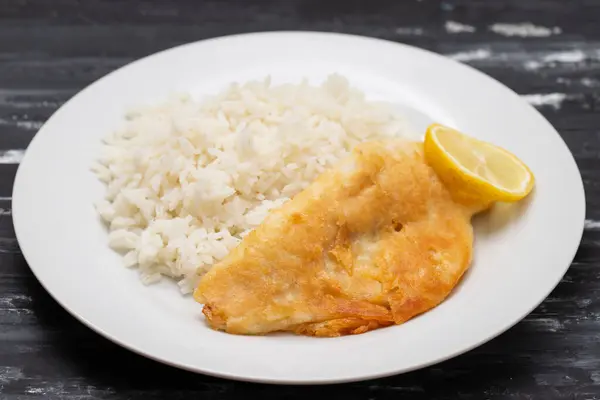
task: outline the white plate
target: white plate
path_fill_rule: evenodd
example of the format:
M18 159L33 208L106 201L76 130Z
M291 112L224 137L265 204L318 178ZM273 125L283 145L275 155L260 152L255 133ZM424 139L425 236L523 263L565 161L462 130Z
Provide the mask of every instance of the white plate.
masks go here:
M386 41L335 34L313 33L261 33L213 39L179 47L139 60L106 76L76 95L50 118L33 140L20 166L14 187L13 208L15 229L22 250L34 274L57 301L81 321L113 341L150 358L193 371L243 380L284 383L321 383L350 381L399 373L426 366L463 353L502 333L526 315L548 295L569 267L581 238L585 211L584 193L581 178L572 156L556 131L540 114L503 85L473 69L427 51ZM350 337L319 339L286 335L259 337L233 336L208 329L201 319L201 307L188 298L182 298L171 283L146 288L138 282L137 272L123 268L119 257L108 249L106 233L91 203L103 195L104 188L88 169L99 152L100 138L120 124L125 111L132 106L161 100L176 91L190 91L196 95L215 93L232 80L241 81L270 74L277 80L322 79L331 72L342 73L371 97L389 100L419 112L411 114L421 129L430 119L451 125L467 133L509 148L527 163L537 176L537 188L529 200L512 207L501 207L476 221L475 261L462 282L446 303L405 324Z

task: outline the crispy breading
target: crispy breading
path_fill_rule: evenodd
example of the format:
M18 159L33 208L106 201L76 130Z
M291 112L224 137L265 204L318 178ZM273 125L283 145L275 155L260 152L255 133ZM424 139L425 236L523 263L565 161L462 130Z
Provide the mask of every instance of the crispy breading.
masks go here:
M455 202L446 188L425 161L421 143L396 139L359 144L337 167L325 172L308 187L271 214L222 261L211 269L202 280L195 293L196 300L204 305L204 314L213 328L236 334L263 334L276 331L286 331L315 336L335 336L360 333L393 324L399 324L438 305L448 296L471 262L473 239L471 217L476 210Z

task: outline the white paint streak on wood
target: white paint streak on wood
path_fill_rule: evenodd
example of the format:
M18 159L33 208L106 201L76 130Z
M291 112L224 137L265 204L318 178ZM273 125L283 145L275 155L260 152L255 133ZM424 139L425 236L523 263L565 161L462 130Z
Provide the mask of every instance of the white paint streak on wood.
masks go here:
M50 396L59 396L67 394L64 388L64 384L60 382L56 383L44 382L44 386L29 386L24 390L28 394L32 394L41 395L45 397Z
M542 107L546 106L551 107L555 109L559 109L562 105L563 101L567 98L567 95L563 93L551 93L547 94L532 94L522 95L521 97L530 104L537 107Z
M395 29L395 33L400 35L413 36L420 36L424 34L424 32L423 28L415 27L399 27Z
M44 123L40 121L20 120L16 120L12 119L10 120L4 119L0 119L0 125L16 126L16 127L28 130L34 130L36 131L40 129L43 124Z
M471 33L476 32L476 28L475 27L470 25L464 24L454 21L447 21L445 24L445 30L449 33Z
M19 149L14 149L12 150L0 150L0 164L19 164L24 156L25 150Z
M491 52L487 49L478 49L470 51L461 52L448 55L448 57L458 61L467 62L477 60L481 60L486 59L491 57Z
M579 84L580 85L588 88L600 86L600 81L593 78L583 77L585 78L576 79L572 79L563 77L559 77L556 79L556 83L570 86Z
M25 389L25 393L30 394L44 394L44 389L36 387L28 387Z
M555 67L560 64L578 64L584 62L589 59L597 58L597 54L587 54L580 50L568 50L570 51L557 52L546 54L539 60L532 60L525 63L525 68L531 70L537 70L541 68Z
M596 86L598 85L598 81L590 78L582 78L580 81L580 82L583 86L590 87Z
M106 398L116 393L112 388L100 389L91 385L82 385L76 380L73 381L67 382L67 385L61 382L57 382L43 381L36 385L30 385L25 388L24 392L31 395L44 396L40 398L47 398L50 396L60 396L60 398L74 391L75 392L82 393L75 398L87 399L90 398Z
M516 36L521 37L548 37L548 36L561 34L562 30L558 27L554 27L550 28L546 27L533 25L532 23L526 22L528 23L513 24L499 23L489 26L489 30L495 33L503 36L512 37Z
M586 219L584 223L584 229L589 230L595 230L600 229L600 221L593 220L589 219Z
M24 375L21 369L17 367L7 366L0 366L0 384L7 384L11 382L17 381L24 378Z
M0 105L18 109L50 108L55 109L61 106L67 98L72 96L75 90L69 89L0 89Z
M592 371L590 374L590 379L596 384L600 384L600 371Z
M8 293L10 294L5 294L0 297L0 307L4 308L9 307L16 307L15 302L15 301L20 302L31 303L33 299L29 296L18 294L12 294Z
M585 44L581 43L581 48L571 47L576 45L571 43L565 50L557 51L528 51L513 46L491 45L473 47L452 53L448 52L445 55L456 60L482 66L487 65L496 65L514 69L518 69L522 68L528 71L536 71L542 69L548 69L565 70L567 73L583 66L587 69L600 63L600 49L594 44Z
M0 196L0 201L11 201L12 199L12 197L10 196Z
M38 100L26 100L18 99L18 100L10 98L4 99L0 96L0 105L7 106L11 108L20 109L30 109L43 108L56 109L60 107L65 102L60 101Z
M564 325L556 318L537 318L530 316L525 319L528 324L533 325L537 325L542 329L546 331L553 332L557 332L560 330L564 329Z
M15 126L29 130L38 130L42 127L43 123L44 122L38 121L17 121Z
M587 307L592 304L592 300L590 299L579 299L575 301L576 305L580 308L584 308Z
M550 386L554 388L559 387L570 387L577 383L577 380L568 375L563 372L549 372L547 373L534 374L533 377L537 385L542 386Z
M31 307L32 298L28 296L16 294L10 294L6 294L0 295L0 315L3 320L8 323L7 319L11 317L6 313L11 313L18 316L29 315L33 314Z
M587 58L586 54L580 50L574 50L570 51L560 52L555 53L551 53L545 56L542 61L547 62L575 63L582 62Z
M0 99L4 99L23 96L32 97L45 97L66 96L70 96L77 91L74 89L34 89L26 88L28 89L20 88L2 88L0 91Z

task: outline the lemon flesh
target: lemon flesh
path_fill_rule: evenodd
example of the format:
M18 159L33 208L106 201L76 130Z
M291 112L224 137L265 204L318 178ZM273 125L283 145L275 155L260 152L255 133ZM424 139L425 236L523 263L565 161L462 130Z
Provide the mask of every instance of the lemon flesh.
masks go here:
M513 154L502 148L486 142L472 138L454 129L438 124L433 124L427 129L424 146L425 156L427 161L441 178L452 193L462 202L488 205L494 202L516 202L527 196L531 191L534 185L534 175L526 165Z

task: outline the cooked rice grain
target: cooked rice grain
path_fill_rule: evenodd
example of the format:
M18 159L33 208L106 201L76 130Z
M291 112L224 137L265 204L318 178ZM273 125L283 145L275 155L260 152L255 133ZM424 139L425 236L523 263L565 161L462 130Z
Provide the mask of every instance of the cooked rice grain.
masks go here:
M144 283L157 282L163 275L177 279L183 293L191 292L202 275L239 243L245 234L260 224L270 210L277 207L310 184L315 177L333 164L359 142L393 136L412 135L402 118L386 104L367 101L363 93L350 87L346 78L333 74L320 86L312 86L305 81L300 84L271 85L270 79L233 85L217 96L200 103L184 96L158 106L143 108L129 114L124 127L106 138L102 155L92 168L107 186L105 199L97 204L98 212L109 228L109 246L124 254L123 261L127 267L138 267Z

